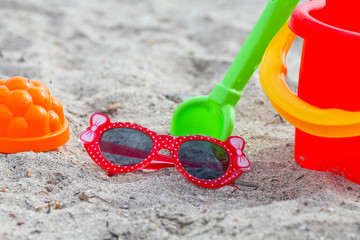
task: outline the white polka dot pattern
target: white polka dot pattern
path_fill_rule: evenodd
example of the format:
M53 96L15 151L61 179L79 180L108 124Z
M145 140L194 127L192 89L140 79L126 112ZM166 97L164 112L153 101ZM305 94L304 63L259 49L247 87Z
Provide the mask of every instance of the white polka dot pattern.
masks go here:
M90 143L84 143L84 147L96 164L112 173L124 173L141 169L148 169L157 170L162 168L171 166L171 164L175 165L176 169L186 178L197 185L208 188L217 188L233 182L242 173L242 169L234 162L239 156L246 157L243 152L244 144L241 147L232 145L231 142L240 142L245 140L239 137L231 137L225 142L206 136L195 135L193 136L183 136L175 138L167 135L159 135L142 126L136 124L117 122L111 124L109 119L102 127L102 129L97 129L94 140ZM146 158L140 163L130 166L122 166L111 163L103 156L99 148L99 142L102 134L107 130L113 128L124 128L122 127L136 129L150 136L154 144L152 150ZM177 153L181 144L190 140L199 140L211 142L220 146L226 150L230 157L230 163L226 173L218 178L211 180L198 179L188 174L181 164ZM166 149L170 151L172 158L157 153L162 149ZM105 115L104 115L107 119L109 118Z

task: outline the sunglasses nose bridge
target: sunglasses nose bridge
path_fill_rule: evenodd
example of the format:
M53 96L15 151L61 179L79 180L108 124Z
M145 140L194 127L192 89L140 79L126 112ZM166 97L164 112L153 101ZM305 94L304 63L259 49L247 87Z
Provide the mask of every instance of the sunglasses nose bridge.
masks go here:
M167 135L160 135L157 137L158 147L162 149L166 149L170 151L172 150L172 145L174 144L174 140L175 138L171 136Z

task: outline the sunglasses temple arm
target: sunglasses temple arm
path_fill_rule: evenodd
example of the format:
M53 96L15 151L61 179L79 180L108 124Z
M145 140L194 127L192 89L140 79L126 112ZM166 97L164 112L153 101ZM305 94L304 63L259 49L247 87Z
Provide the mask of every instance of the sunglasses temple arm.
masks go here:
M113 154L120 155L133 158L143 159L147 158L150 154L152 152L148 151L130 147L127 146L114 143L105 141L101 140L103 141L100 141L100 147L102 151L108 153ZM167 155L157 154L151 163L146 167L143 169L154 170L158 170L162 168L170 167L174 167L174 165L172 157Z
M171 157L170 156L158 154L152 161L150 164L143 168L141 169L154 170L158 170L163 168L174 167L174 164ZM217 171L219 166L215 163L214 164L210 163L196 163L183 159L181 160L181 165L184 167L198 168L209 167L207 168ZM171 163L168 163L166 158L168 158L169 157L171 159Z
M151 153L148 151L130 147L102 140L100 143L100 147L102 151L112 154L120 155L128 157L143 159L147 158ZM157 154L154 158L150 164L143 168L149 170L158 170L164 168L174 167L173 157L161 154ZM192 168L201 167L207 167L210 169L216 170L218 167L218 163L207 162L201 163L203 162L195 162L189 161L185 159L181 159L181 164L185 167L194 167Z

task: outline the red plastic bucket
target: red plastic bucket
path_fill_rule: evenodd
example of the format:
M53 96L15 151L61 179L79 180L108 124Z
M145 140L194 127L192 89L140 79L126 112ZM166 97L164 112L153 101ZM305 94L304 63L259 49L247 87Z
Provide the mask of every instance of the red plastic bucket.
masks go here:
M293 32L304 39L298 87L298 97L310 104L317 107L326 109L335 108L351 111L360 111L360 18L359 14L360 6L360 0L318 0L299 5L293 12L289 26ZM315 136L296 129L295 136L295 159L302 167L323 171L329 171L337 175L341 175L350 180L360 184L360 136L344 138L328 138Z

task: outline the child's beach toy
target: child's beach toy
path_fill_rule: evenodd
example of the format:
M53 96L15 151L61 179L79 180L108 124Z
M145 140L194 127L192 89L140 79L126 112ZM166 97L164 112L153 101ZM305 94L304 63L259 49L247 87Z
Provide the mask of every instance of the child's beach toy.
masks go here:
M142 169L153 170L157 170L167 167L174 167L187 179L197 185L207 188L218 188L228 184L232 185L235 180L245 171L249 169L250 163L243 152L245 142L242 138L235 136L229 137L226 142L206 136L199 135L182 137L174 137L167 135L160 135L148 129L136 124L118 122L114 123L110 122L109 116L95 112L90 119L90 126L79 137L90 157L101 167L107 171L109 176L119 173L124 173ZM160 149L166 149L170 151L171 156L159 154Z
M0 82L0 153L13 153L25 151L32 151L36 152L52 150L66 143L70 137L68 121L65 119L61 102L56 98L50 95L48 88L42 83L38 81L31 81L22 77L14 77L7 80L1 79Z
M240 99L242 91L248 81L259 65L266 48L273 37L288 19L292 11L300 0L270 0L267 5L261 16L248 37L227 73L222 82L217 84L208 96L200 96L189 99L180 104L174 113L171 124L171 134L178 136L191 135L198 134L210 136L224 140L231 135L235 118L234 107Z
M359 63L360 49L360 19L357 14L360 7L360 1L356 0L343 1L329 0L318 0L299 5L293 13L289 25L294 34L286 24L272 41L264 55L260 69L260 78L262 86L275 109L287 120L296 127L295 138L295 159L302 167L323 171L329 171L360 184L360 152L358 148L360 144L360 102L358 98L360 87ZM292 93L287 86L285 80L286 74L285 57L297 34L304 39L298 87L298 96Z

